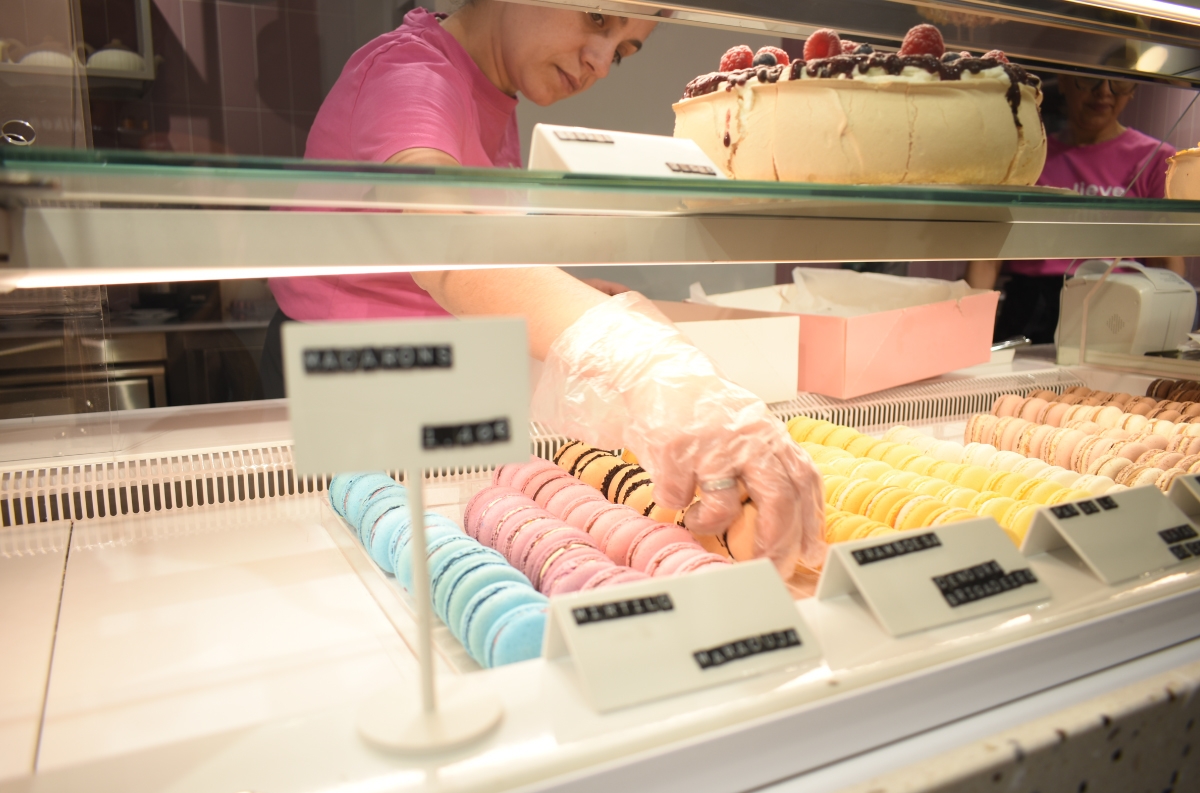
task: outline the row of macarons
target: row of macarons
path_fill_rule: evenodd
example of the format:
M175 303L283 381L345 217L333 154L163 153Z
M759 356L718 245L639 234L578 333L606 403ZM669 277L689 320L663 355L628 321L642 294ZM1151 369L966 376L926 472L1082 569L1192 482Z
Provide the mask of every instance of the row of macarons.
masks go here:
M1146 396L1161 400L1169 400L1181 402L1193 402L1200 401L1200 382L1185 379L1177 380L1161 378L1151 381L1146 390Z
M1140 396L1122 392L1110 392L1089 389L1083 386L1075 386L1060 393L1045 389L1033 390L1027 397L1017 397L1022 400L1033 398L1043 400L1051 404L1063 404L1069 406L1102 407L1115 407L1124 413L1137 414L1149 419L1166 419L1172 421L1190 422L1200 416L1200 403L1188 400L1180 401L1173 398L1160 398L1152 396ZM1062 415L1062 408L1051 408L1054 415ZM1200 396L1200 392L1193 392L1191 396Z
M966 432L966 440L998 438L1001 446L1011 451L1069 467L1077 472L1108 476L1118 484L1132 487L1154 484L1165 492L1178 475L1200 471L1200 438L1187 434L1164 435L1148 431L1136 433L1119 428L1105 428L1100 424L1083 419L1073 420L1067 427L1059 428L1031 423L1016 417L980 414L970 419ZM1184 427L1200 429L1200 425L1175 425Z
M1120 486L1140 486L1154 483L1163 470L1155 464L1161 455L1170 453L1159 450L1138 438L1123 439L1111 434L1118 431L1093 431L1077 423L1073 427L1058 428L1013 417L997 417L991 414L975 414L968 421L964 440L996 446L1002 450L1082 474L1103 477ZM1146 458L1135 470L1130 466L1141 458Z
M677 511L661 507L654 501L654 485L649 473L638 465L634 456L628 450L619 455L613 452L594 448L574 440L560 448L554 456L555 463L565 472L596 489L610 502L628 507L640 514L658 522L683 526L687 509ZM696 539L706 551L738 561L755 558L757 507L743 490L742 495L742 512L722 535L699 535Z
M990 412L998 417L1012 417L1056 427L1066 427L1075 422L1084 421L1094 424L1105 430L1122 431L1137 435L1147 434L1170 438L1186 437L1194 440L1200 438L1200 424L1177 420L1175 411L1161 412L1156 416L1135 412L1121 406L1109 404L1096 405L1070 404L1060 401L1050 401L1038 395L1024 396L1009 394L997 397ZM1184 409L1190 410L1200 406L1194 404ZM1034 392L1045 395L1051 392Z
M481 666L494 667L539 656L546 623L548 600L500 554L466 535L459 526L446 516L430 511L424 517L430 589L434 612ZM383 472L340 474L332 479L328 492L332 508L350 524L373 560L411 593L413 585L413 552L411 517L406 489Z
M992 492L1044 504L1054 504L1080 497L1102 496L1114 487L1113 481L1103 477L1089 477L1062 469L1056 469L1040 461L1029 461L1015 453L1000 452L993 446L976 443L963 445L953 441L939 441L902 425L891 428L881 440L853 429L822 420L799 417L789 422L788 429L794 440L844 450L853 458L866 458L882 462L893 468L932 478L977 492Z
M826 505L833 510L862 516L895 530L902 531L933 527L983 517L994 518L1016 544L1020 543L1042 504L1023 497L1017 492L1004 493L994 490L977 491L933 477L894 467L878 460L855 457L843 449L804 442L800 445L810 454L823 478ZM844 526L842 533L832 529L826 521L826 540L832 542L855 538L854 532ZM1065 491L1079 497L1078 491Z
M660 523L625 506L611 503L594 488L579 481L551 462L535 458L524 464L501 466L495 473L493 486L476 495L467 506L464 522L469 533L500 551L544 593L554 595L650 577L682 574L729 563L729 559L705 551L690 532L677 525Z

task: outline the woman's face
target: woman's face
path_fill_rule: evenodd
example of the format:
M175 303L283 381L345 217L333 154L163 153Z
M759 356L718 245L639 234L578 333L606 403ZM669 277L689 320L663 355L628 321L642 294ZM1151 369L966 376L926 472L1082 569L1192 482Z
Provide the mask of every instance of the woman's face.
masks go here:
M514 88L537 105L545 106L586 90L597 80L606 76L613 65L637 52L655 26L655 22L594 13L544 8L514 3L505 3L501 24L501 55L505 72Z
M1070 75L1062 75L1058 80L1066 102L1066 108L1069 122L1078 129L1091 133L1098 133L1118 123L1118 119L1132 97L1132 93L1115 94L1111 89L1110 81L1102 80L1094 87L1082 84Z

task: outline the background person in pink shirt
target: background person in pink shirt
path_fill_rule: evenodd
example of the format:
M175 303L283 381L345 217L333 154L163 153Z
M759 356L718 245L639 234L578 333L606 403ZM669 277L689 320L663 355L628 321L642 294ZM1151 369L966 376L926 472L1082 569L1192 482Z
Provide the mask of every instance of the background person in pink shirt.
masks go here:
M1037 184L1070 189L1084 196L1161 198L1165 196L1166 159L1175 153L1174 148L1137 130L1124 127L1118 119L1132 97L1136 84L1129 82L1061 74L1057 80L1064 99L1067 126L1058 138L1049 137L1046 164ZM995 332L997 341L1024 334L1035 343L1052 343L1059 316L1059 296L1071 259L1006 261L978 261L968 264L967 280L974 288L994 288L1001 272L1010 276L1004 287ZM1180 257L1146 259L1146 265L1167 267L1182 275L1184 266Z
M513 315L526 319L532 355L546 363L534 400L534 415L560 433L606 448L630 447L653 477L657 504L687 511L686 526L697 534L722 535L743 512L743 496L750 495L757 509L754 555L770 558L783 577L790 577L798 560L819 567L825 557L822 482L813 464L760 399L730 382L643 297L629 293L614 297L553 267L274 279L270 284L281 309L270 329L261 364L266 396L283 395L278 330L284 316L303 321L377 317ZM306 157L437 166L520 167L515 111L518 92L537 105L547 105L586 90L623 59L636 53L653 29L655 21L489 0L473 0L444 20L419 8L409 13L399 29L373 40L353 55L322 106L308 138Z

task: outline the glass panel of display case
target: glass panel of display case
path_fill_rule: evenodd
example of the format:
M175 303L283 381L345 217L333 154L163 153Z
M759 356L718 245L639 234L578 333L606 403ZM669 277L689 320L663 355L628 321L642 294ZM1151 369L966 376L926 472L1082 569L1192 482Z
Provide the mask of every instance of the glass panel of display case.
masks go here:
M69 0L17 0L6 5L0 17L0 147L50 147L83 148L89 145L89 126L87 120L87 87L83 78L85 53L79 32L78 4Z
M740 181L705 182L695 178L634 178L496 169L396 166L361 163L115 151L32 151L0 148L0 164L13 197L47 206L59 203L102 202L107 206L184 206L393 211L407 209L473 213L619 215L729 215L902 219L1063 222L1106 222L1135 219L1191 224L1200 219L1200 202L1079 195L1067 189L1037 187L928 185L854 185Z
M136 337L114 338L106 332L104 318L105 289L101 287L21 289L0 296L0 434L5 438L0 447L0 462L104 453L113 451L117 410L154 407L156 382L161 382L162 370L145 359L154 357L154 338Z

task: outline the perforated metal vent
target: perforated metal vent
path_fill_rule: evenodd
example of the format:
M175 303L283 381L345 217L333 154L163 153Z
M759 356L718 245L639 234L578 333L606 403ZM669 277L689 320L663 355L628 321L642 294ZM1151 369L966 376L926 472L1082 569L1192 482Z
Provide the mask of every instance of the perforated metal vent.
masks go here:
M116 461L34 468L12 467L0 469L0 526L11 527L61 520L93 521L125 515L198 509L219 504L294 497L325 491L330 476L295 476L291 445L272 446L195 451L168 456L127 456ZM531 428L531 452L548 460L568 440L535 424ZM446 482L480 475L485 468L428 470L426 480ZM403 481L400 471L388 471L398 481Z
M962 420L974 413L989 411L996 398L1005 394L1026 395L1035 390L1044 389L1061 393L1071 387L1085 384L1067 369L1053 368L1022 374L1002 374L972 378L952 379L903 386L848 400L840 400L813 394L801 394L792 400L771 405L773 413L785 421L798 416L822 419L868 432L883 430L896 424Z

